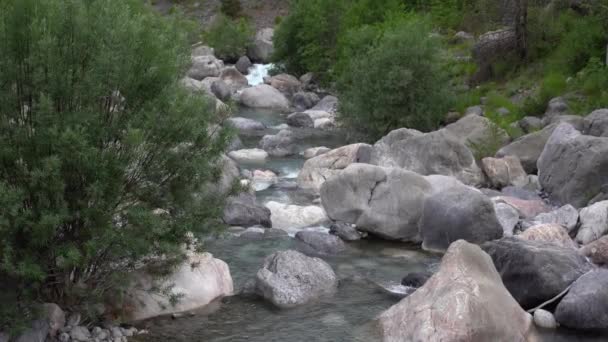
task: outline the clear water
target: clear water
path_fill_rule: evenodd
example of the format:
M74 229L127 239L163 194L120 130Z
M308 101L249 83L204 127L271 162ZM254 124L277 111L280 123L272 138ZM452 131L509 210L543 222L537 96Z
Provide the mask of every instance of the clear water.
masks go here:
M137 341L162 342L170 341L187 342L250 342L314 342L378 341L372 325L373 318L400 300L385 288L401 291L408 290L399 286L400 279L410 272L436 269L440 261L440 256L427 253L414 246L377 240L371 240L349 244L348 250L336 256L322 256L333 268L341 281L336 294L306 305L288 310L280 310L259 299L239 295L223 299L185 317L176 319L165 317L140 322L139 327L149 330L151 334L140 337ZM246 240L234 237L225 237L207 242L206 249L216 257L226 261L230 267L237 293L253 278L267 256L278 250L295 249L310 253L294 239L286 237L263 240ZM256 192L258 202L265 203L272 200L282 203L302 205L311 205L316 197L295 187L295 179L304 162L300 155L284 158L272 158L262 167L277 172L280 182L267 190ZM536 331L529 340L547 342L608 341L605 334L586 335L580 332L559 329L555 331ZM336 147L343 145L345 140L341 134L312 134L301 130L302 137L298 140L300 150L314 146ZM285 123L285 115L267 111L241 109L238 116L256 119L271 127ZM246 147L257 147L260 137L241 137ZM264 134L275 134L279 129L269 128ZM310 229L326 230L327 226Z

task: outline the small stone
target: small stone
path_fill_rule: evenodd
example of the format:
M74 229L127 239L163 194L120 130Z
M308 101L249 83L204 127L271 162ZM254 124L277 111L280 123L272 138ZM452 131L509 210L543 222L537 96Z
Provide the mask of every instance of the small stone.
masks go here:
M70 340L70 336L69 334L64 332L59 335L59 341L62 342L69 342Z
M111 335L111 336L115 338L119 338L123 336L121 329L118 327L113 327L110 329Z
M541 309L537 309L534 313L533 319L535 324L539 327L547 329L553 329L557 328L557 323L554 316L551 312Z
M88 342L91 337L91 335L89 331L86 327L82 326L75 326L70 332L70 336L73 341L84 342Z

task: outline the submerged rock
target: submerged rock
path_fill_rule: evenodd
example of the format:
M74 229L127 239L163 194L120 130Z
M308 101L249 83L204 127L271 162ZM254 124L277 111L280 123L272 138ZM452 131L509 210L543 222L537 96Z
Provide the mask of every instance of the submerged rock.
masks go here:
M376 320L382 340L388 342L411 341L525 341L531 322L531 316L524 312L502 284L500 277L491 260L480 248L464 241L457 241L452 244L443 258L439 271L420 288L412 294L380 315Z
M322 296L334 293L337 288L338 280L332 268L324 261L318 258L308 257L296 251L288 250L274 253L265 259L263 268L258 271L256 277L256 292L261 296L279 308L289 308L307 303Z
M240 117L229 118L226 122L240 133L238 134L249 135L255 135L259 136L261 134L265 131L267 127L262 123L258 121L251 119Z
M311 248L315 252L323 254L338 254L346 249L346 245L339 237L325 233L321 232L313 231L299 231L295 236L295 238Z

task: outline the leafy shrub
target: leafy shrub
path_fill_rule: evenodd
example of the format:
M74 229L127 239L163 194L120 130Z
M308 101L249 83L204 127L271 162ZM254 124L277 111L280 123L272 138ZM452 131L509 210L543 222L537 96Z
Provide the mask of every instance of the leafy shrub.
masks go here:
M337 86L341 101L341 119L349 128L363 132L371 141L378 138L395 128L408 127L428 131L436 128L449 107L451 95L446 75L440 65L438 40L429 34L429 26L425 20L412 17L407 17L396 21L386 28L377 42L366 48L362 48L351 56L350 62L338 79ZM369 39L370 31L361 30L363 37Z
M245 55L248 47L251 44L254 33L250 24L245 18L236 19L232 19L224 15L218 15L214 22L203 34L203 39L207 44L215 49L216 56L221 59L228 62L236 62L241 56Z
M225 15L232 18L238 18L243 16L243 12L240 0L221 0L221 4L220 11Z
M522 110L526 115L542 115L545 111L549 101L553 98L562 95L566 91L567 87L566 79L563 75L556 73L550 73L543 79L538 92L535 96L529 97L524 103Z
M0 231L0 282L13 281L19 303L28 299L53 302L78 309L86 302L119 297L127 275L149 258L170 263L182 259L182 245L189 241L189 232L202 233L215 228L221 199L205 193L202 186L217 179L219 157L229 137L220 129L213 136L207 133L220 119L205 98L191 95L177 84L189 64L190 46L177 18L162 18L138 0L100 0L78 1L50 0L5 0L0 3L0 88ZM2 307L15 308L15 303L3 300ZM4 330L6 322L0 322L0 330Z
M596 58L592 58L584 69L579 72L576 79L576 87L582 91L584 98L573 104L577 113L587 114L593 110L601 108L605 108L608 103L608 67L604 65L600 59Z

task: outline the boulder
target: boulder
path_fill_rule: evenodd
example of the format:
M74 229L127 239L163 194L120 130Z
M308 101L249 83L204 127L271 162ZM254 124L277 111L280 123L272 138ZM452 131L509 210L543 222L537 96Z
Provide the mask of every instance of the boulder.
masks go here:
M328 148L323 146L321 147L314 147L306 149L303 153L303 157L308 160L309 159L313 158L331 151L332 150Z
M517 210L508 204L499 202L494 204L494 209L496 213L496 216L502 227L504 236L512 236L517 225L519 221L519 214Z
M221 80L215 80L211 85L211 91L219 100L224 101L230 100L232 93L232 92L228 84Z
M407 274L401 281L401 285L411 287L418 288L422 286L432 277L432 273L428 272L414 272Z
M259 225L266 227L272 227L271 218L271 213L269 209L261 205L257 204L255 196L247 193L242 193L240 194L229 198L223 212L223 219L226 224L233 226L249 227Z
M519 160L516 156L507 156L499 159L488 157L482 159L482 169L487 177L491 185L495 188L501 189L507 186L513 186L520 187L526 185L528 181L526 172L524 170Z
M560 97L557 97L550 100L548 104L547 108L543 117L543 121L547 123L551 121L555 117L557 116L570 114L570 110L568 105L564 98Z
M260 63L268 63L274 50L273 41L272 41L274 34L274 29L270 28L264 28L257 32L253 43L248 49L248 56L253 62Z
M268 158L268 154L266 151L259 149L243 149L229 152L228 156L234 160L239 163L250 164L264 164Z
M525 342L531 323L531 316L525 313L505 288L490 258L478 247L463 241L457 241L452 244L443 258L438 272L416 291L383 313L375 320L382 340L386 342L411 341L514 341Z
M583 135L568 123L562 123L556 127L546 145L538 161L539 179L541 185L552 200L564 204L570 204L578 208L585 206L596 197L608 193L608 172L604 172L608 167L608 137L595 137Z
M292 98L293 105L296 109L301 110L306 110L311 108L317 104L320 100L319 96L313 92L305 92L301 91L294 94Z
M278 183L279 180L277 175L273 172L269 170L264 171L262 170L254 170L253 172L252 179L253 187L255 191L261 191L265 190Z
M223 68L219 77L228 86L232 94L244 88L248 87L248 81L246 77L238 70L234 67Z
M518 198L507 196L499 196L492 199L495 203L505 203L516 209L522 219L528 219L533 218L542 213L550 212L552 207L550 207L540 199L536 200L523 200Z
M246 75L249 73L249 68L251 68L253 64L252 64L250 60L247 56L243 56L241 57L240 57L235 65L235 67L241 74Z
M345 241L356 241L362 239L362 234L351 224L346 223L342 222L333 222L330 226L330 233L335 235Z
M382 167L399 167L423 175L435 174L452 176L468 185L480 185L483 181L482 173L477 165L471 151L462 143L446 130L442 130L424 134L415 130L401 129L390 133L375 144L372 156L371 163Z
M237 130L239 134L244 135L251 135L258 136L264 132L268 128L264 124L258 121L252 119L240 117L233 117L226 120L226 123Z
M337 97L330 95L326 95L328 96L323 97L318 103L311 108L311 110L317 111L321 111L326 112L332 114L336 114L338 110L338 104L339 102Z
M71 329L69 333L70 337L72 341L81 342L89 342L91 338L91 334L87 327L83 326L76 326Z
M314 128L322 130L331 130L335 128L336 124L335 119L331 118L320 118L315 120L314 121Z
M504 187L500 192L500 196L512 197L523 200L531 201L542 200L542 199L539 195L535 185L531 187L535 190L529 190L528 188L511 186ZM530 183L530 177L526 177L526 182Z
M370 161L372 146L360 143L345 146L332 150L310 159L305 162L299 174L297 182L300 188L310 190L318 194L324 182L332 176L337 174L341 170L354 163L366 163Z
M301 231L295 234L295 238L303 243L317 253L326 254L337 254L345 250L346 246L344 242L339 237L325 233L316 231Z
M598 265L608 265L608 235L600 238L582 247L579 251L579 253L587 257L594 263Z
M544 224L557 224L563 226L569 233L573 231L576 227L579 219L579 215L578 210L572 206L568 204L550 212L540 214L535 217L529 221L525 221L523 224L523 229L526 229L535 225Z
M323 296L332 294L337 290L338 280L332 268L324 261L318 258L309 257L296 251L288 250L276 252L265 259L263 267L257 273L255 279L257 293L264 298L279 308L289 308L304 304Z
M543 124L541 119L537 117L529 116L527 116L518 121L518 125L522 130L523 132L527 134L535 132L540 130L543 128Z
M278 90L266 84L261 84L256 86L244 89L239 97L240 103L247 107L270 109L287 112L289 109L289 102L285 96Z
M279 74L269 78L267 83L278 90L282 93L291 98L294 94L301 90L301 84L299 80L295 77L291 75L287 74Z
M480 192L468 187L453 187L453 188L440 192L429 197L424 201L424 207L419 224L419 230L423 241L422 245L423 249L435 251L445 251L453 241L462 239L472 243L478 244L503 237L503 228L497 218L492 201Z
M192 54L191 52L192 57L207 56L212 56L216 55L214 49L208 46L204 45L199 45L193 49Z
M215 97L215 95L210 91L210 87L208 90L202 82L189 77L185 77L180 80L179 84L185 89L192 93L199 94L204 94L210 97Z
M570 238L566 229L560 225L556 224L541 224L529 228L516 237L530 241L541 241L551 243L561 247L577 249L578 245Z
M475 115L480 116L484 116L484 109L482 106L478 105L477 106L473 106L469 107L465 110L464 116Z
M270 156L277 157L282 157L294 155L298 153L298 149L293 136L292 131L288 130L282 130L274 135L265 135L258 144L260 148L266 151Z
M138 272L134 277L134 285L129 293L132 311L129 312L129 319L134 320L141 320L153 317L192 310L205 306L215 299L233 294L233 284L228 265L221 260L214 258L210 253L189 253L188 259L177 268L168 276L158 281L145 272ZM174 305L170 304L170 296L157 296L153 289L162 289L169 288L171 294L180 295L180 300Z
M553 329L557 328L557 323L554 316L551 312L542 309L538 309L534 311L533 320L536 326L546 329Z
M431 193L428 195L433 195L451 188L456 187L462 187L467 186L461 182L457 179L453 177L440 175L430 175L428 176L424 176L424 179L428 181L431 185L432 189Z
M599 202L585 208L580 211L580 226L576 237L576 241L584 245L588 244L598 239L608 233L608 200L606 201Z
M208 193L218 195L224 196L228 194L232 189L234 184L239 176L239 170L234 160L223 154L219 162L222 167L222 172L220 177L217 181L208 183L204 186L202 188L206 190Z
M305 206L291 205L270 201L264 205L271 211L272 228L281 229L289 231L322 224L328 220L327 216L323 208L316 206Z
M551 243L536 241L529 241L513 237L505 237L501 239L485 243L483 248L492 258L496 267L502 278L504 285L525 310L533 308L556 296L582 275L593 268L593 265L571 248L564 248Z
M221 71L224 66L223 62L211 55L206 55L204 56L200 56L192 57L192 64L188 72L187 71L187 76L193 79L198 80L202 80L207 77L215 77L219 76Z
M584 118L584 126L585 124L584 132L585 134L598 137L608 137L608 109L600 109L593 112Z
M311 117L307 114L302 112L291 113L287 118L287 124L294 127L306 128L310 128L314 127L314 122Z
M497 139L503 146L509 142L509 136L502 128L496 127L492 128L493 123L488 118L474 114L471 114L463 117L459 120L443 128L450 133L461 143L465 145L473 144L478 145L486 144L489 141L494 141Z
M368 232L390 240L420 241L418 230L418 222L421 217L424 199L432 190L431 184L418 174L398 168L384 168L367 164L351 164L342 171L327 179L321 188L321 201L331 219L348 223L355 224L359 230ZM407 191L395 191L395 189L407 189Z
M501 148L496 154L497 159L507 156L515 156L519 158L525 171L530 174L537 173L537 162L544 149L546 143L557 126L559 124L553 124L542 128L544 129L520 137L511 143Z
M604 269L589 272L577 279L572 285L570 290L558 305L555 311L556 320L562 325L569 328L584 330L589 329L608 329L608 270Z

